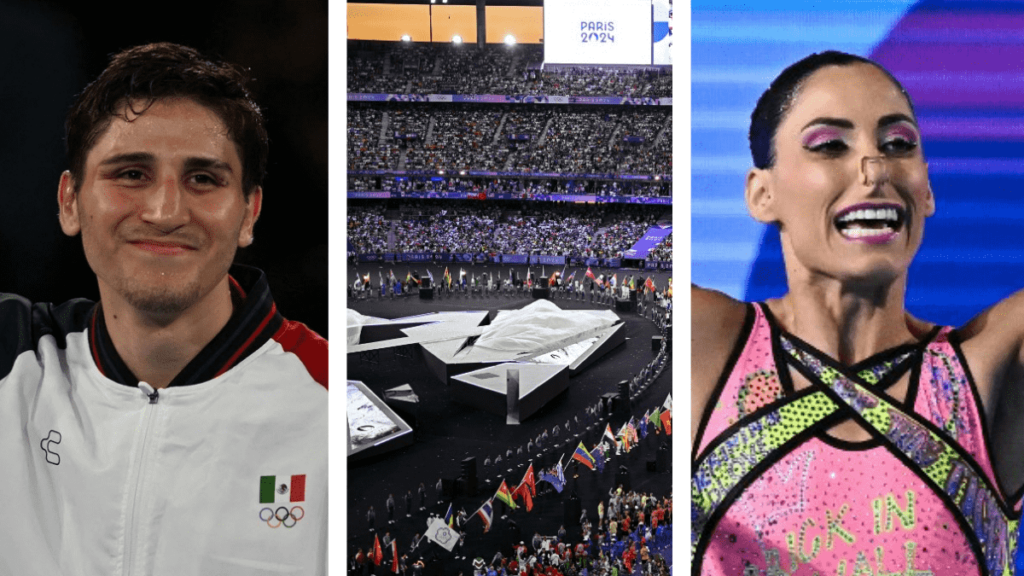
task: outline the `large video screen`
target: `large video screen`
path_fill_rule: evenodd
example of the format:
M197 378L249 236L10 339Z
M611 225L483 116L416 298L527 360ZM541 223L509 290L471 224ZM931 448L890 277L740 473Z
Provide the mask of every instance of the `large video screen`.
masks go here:
M671 55L672 47L672 19L673 15L672 0L653 0L653 30L652 34L653 50L653 65L672 65Z
M558 64L601 64L650 65L652 61L652 9L651 0L546 0L544 6L544 36L545 63Z

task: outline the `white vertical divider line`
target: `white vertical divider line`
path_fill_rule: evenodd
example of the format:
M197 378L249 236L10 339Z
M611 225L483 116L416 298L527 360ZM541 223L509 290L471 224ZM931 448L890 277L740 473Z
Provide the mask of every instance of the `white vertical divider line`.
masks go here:
M346 132L347 110L347 40L346 3L332 3L328 8L329 51L328 58L329 71L328 82L329 107L328 122L329 134L328 215L329 219L328 258L329 274L328 327L336 342L329 350L328 369L333 376L335 391L328 394L329 423L328 574L346 574L347 482L347 419L345 387L347 368L344 339L347 302L346 254L347 218L346 204L347 172L347 141Z
M673 229L675 237L673 249L673 345L672 417L676 435L673 445L673 517L673 563L682 562L680 567L673 567L679 573L689 573L690 525L689 516L691 463L689 434L691 394L690 389L691 352L690 347L690 290L686 288L691 281L691 2L686 0L673 9L673 187Z

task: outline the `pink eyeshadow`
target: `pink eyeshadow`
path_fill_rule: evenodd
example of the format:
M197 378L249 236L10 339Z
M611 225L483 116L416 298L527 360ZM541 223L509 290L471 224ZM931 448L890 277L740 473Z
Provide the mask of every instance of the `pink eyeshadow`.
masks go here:
M813 130L805 135L803 141L802 145L807 148L811 148L832 140L841 139L843 134L837 130L828 128L824 128L822 129Z
M895 136L900 137L909 142L917 143L918 139L917 133L913 129L908 126L900 124L902 125L896 125L890 128L887 133L887 137Z

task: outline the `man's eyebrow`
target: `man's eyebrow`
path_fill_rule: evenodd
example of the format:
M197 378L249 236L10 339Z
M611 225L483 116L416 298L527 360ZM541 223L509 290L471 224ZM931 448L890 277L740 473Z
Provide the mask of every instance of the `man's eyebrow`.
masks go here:
M914 119L907 115L902 113L893 113L895 114L886 115L879 119L878 123L878 127L884 127L895 123L906 122L917 128L917 124Z
M848 129L853 129L854 125L852 121L840 118L818 117L806 124L801 130L802 131L814 125L825 125Z
M100 162L99 166L103 166L128 163L147 163L155 161L155 156L152 154L144 152L134 152L115 155Z
M185 170L203 169L207 169L225 171L229 173L234 173L230 164L221 160L215 158L201 157L190 157L185 160L184 166Z

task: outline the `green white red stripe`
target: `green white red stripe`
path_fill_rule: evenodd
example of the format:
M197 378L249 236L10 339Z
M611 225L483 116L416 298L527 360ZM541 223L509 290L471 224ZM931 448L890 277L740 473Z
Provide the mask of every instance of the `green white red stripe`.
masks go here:
M259 500L261 504L267 503L271 504L285 502L304 502L305 496L306 474L286 476L260 476Z

